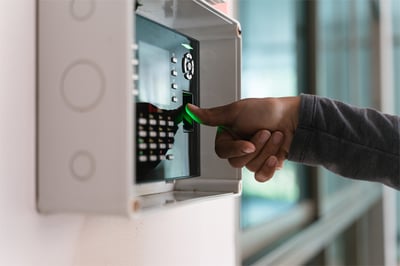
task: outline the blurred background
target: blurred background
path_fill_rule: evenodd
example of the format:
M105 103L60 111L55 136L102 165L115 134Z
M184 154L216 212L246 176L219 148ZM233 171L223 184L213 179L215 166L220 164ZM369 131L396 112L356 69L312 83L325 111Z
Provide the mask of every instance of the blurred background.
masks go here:
M400 0L323 0L313 1L291 0L236 0L219 4L231 6L225 9L240 21L242 28L243 47L242 72L242 98L255 97L298 95L300 93L309 93L329 97L363 107L370 107L394 114L400 114ZM276 174L274 178L264 184L259 184L248 171L243 170L243 194L241 200L241 220L243 257L246 264L270 262L276 248L287 245L296 236L300 238L309 231L309 224L323 223L327 217L341 217L342 221L327 222L323 235L330 234L329 240L317 242L322 246L313 256L304 259L300 264L333 265L380 265L378 257L390 256L385 265L400 264L400 194L388 188L382 189L381 185L349 180L335 175L323 169L307 168L287 162L284 168ZM310 238L323 237L310 232ZM264 241L259 240L261 234L267 237ZM311 213L307 206L313 206ZM378 247L384 243L386 248Z

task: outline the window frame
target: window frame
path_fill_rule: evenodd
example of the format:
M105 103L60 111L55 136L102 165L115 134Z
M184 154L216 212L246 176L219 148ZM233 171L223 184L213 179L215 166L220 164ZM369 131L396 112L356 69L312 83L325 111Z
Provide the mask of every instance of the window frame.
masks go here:
M393 246L393 242L390 242L388 234L396 223L385 218L385 212L393 208L393 189L378 185L365 182L352 182L347 186L326 196L321 195L322 180L318 178L318 170L313 168L308 170L307 184L310 188L308 192L308 198L286 213L277 218L255 228L240 232L243 265L297 265L306 263L312 260L322 264L329 263L329 257L325 251L327 245L344 232L353 234L357 240L362 240L364 244L351 247L352 258L346 258L353 262L364 263L382 263L393 262L393 254L388 254L385 250L386 246ZM379 97L378 104L383 107L385 100L393 99L394 93L390 84L384 83L383 79L391 79L390 74L393 70L387 62L391 47L383 41L386 37L381 34L389 29L384 21L390 18L387 13L389 9L387 4L388 0L370 0L371 4L375 5L379 14L372 26L372 39L377 39L379 43L374 45L372 53L379 64L375 65L373 71ZM300 62L306 58L312 63L301 74L299 84L308 88L308 93L316 93L317 81L317 1L305 1L306 31L305 30L306 39L304 47L299 47ZM374 223L374 227L367 226ZM383 112L388 109L382 108Z

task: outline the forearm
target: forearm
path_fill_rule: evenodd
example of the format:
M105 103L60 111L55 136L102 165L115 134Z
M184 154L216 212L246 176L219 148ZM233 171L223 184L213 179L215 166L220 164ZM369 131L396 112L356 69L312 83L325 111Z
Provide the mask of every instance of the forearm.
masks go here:
M325 98L308 95L302 95L298 123L291 145L288 158L289 160L311 165L320 165L340 175L352 178L379 182L400 189L400 171L399 167L400 161L400 138L399 117L386 115L371 109L358 108Z

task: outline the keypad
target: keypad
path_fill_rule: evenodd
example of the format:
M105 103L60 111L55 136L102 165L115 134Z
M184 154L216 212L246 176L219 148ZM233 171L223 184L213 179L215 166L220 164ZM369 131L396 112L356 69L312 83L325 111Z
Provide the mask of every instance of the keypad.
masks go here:
M150 104L145 104L143 103L140 109L138 107L137 132L138 143L137 146L137 157L139 162L154 162L173 159L173 156L166 156L167 151L173 148L174 138L177 128L174 121L174 117L169 113L159 109Z

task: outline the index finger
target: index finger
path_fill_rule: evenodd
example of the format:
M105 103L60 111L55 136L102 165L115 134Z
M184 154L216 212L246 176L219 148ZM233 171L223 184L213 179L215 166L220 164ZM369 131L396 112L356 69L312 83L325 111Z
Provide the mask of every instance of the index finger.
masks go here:
M232 104L217 107L209 108L201 108L192 104L187 104L186 108L186 112L197 122L204 125L213 126L230 125L234 119L235 115L232 109Z

